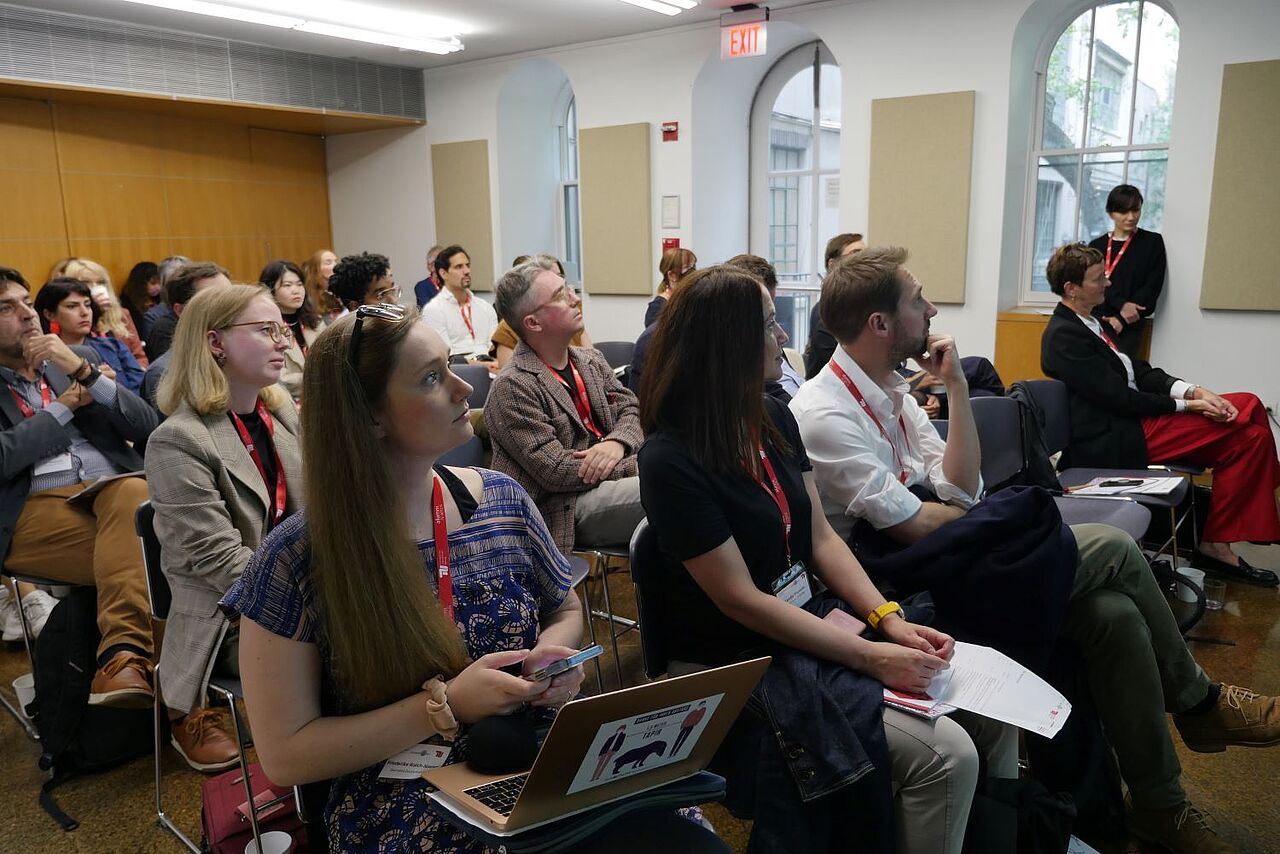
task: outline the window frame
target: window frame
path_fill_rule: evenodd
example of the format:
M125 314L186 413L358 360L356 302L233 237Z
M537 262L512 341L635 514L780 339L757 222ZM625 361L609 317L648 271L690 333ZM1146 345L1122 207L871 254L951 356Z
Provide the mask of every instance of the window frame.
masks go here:
M1036 230L1040 161L1044 158L1075 156L1079 164L1073 220L1079 228L1082 194L1079 182L1084 181L1085 167L1089 157L1101 154L1114 154L1122 157L1121 183L1127 183L1133 154L1148 151L1164 151L1166 166L1172 153L1170 142L1133 144L1139 89L1138 71L1141 66L1145 7L1153 4L1170 17L1181 33L1181 26L1170 7L1156 0L1111 0L1107 2L1084 3L1074 8L1052 38L1046 40L1036 64L1032 135L1027 166L1026 192L1019 267L1019 304L1031 306L1052 305L1060 298L1050 291L1032 290L1035 271ZM1091 15L1088 57L1084 91L1082 125L1082 142L1088 142L1093 106L1097 12L1100 8L1130 3L1138 3L1138 24L1134 46L1134 83L1129 94L1128 115L1128 143L1121 145L1087 145L1066 149L1047 149L1043 147L1049 64L1060 40L1074 22L1087 12Z
M581 254L582 247L581 216L580 164L578 154L579 130L576 108L576 96L566 85L565 94L557 112L558 156L558 178L555 208L557 235L557 253L564 267L566 281L580 289L582 283ZM571 228L576 231L575 242L577 249L577 257L570 257L570 244L569 235ZM570 187L576 189L572 213L566 199ZM570 124L574 131L570 135Z

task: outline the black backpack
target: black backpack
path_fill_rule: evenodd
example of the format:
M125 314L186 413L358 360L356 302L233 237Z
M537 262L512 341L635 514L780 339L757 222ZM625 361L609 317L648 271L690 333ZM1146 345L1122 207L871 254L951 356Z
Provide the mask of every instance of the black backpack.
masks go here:
M79 824L61 810L49 792L73 775L106 770L153 751L154 737L151 709L124 709L88 705L91 682L97 667L97 648L101 637L97 624L97 590L91 587L74 587L70 595L57 601L34 647L35 700L27 708L40 734L42 751L38 767L53 774L41 787L40 804L66 831L74 830Z

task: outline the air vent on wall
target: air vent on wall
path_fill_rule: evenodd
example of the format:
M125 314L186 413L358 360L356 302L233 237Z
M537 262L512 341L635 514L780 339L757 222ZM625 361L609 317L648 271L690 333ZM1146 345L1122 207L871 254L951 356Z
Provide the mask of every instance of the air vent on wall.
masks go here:
M80 16L0 5L0 77L138 92L210 98L242 102L426 119L421 69L348 60Z

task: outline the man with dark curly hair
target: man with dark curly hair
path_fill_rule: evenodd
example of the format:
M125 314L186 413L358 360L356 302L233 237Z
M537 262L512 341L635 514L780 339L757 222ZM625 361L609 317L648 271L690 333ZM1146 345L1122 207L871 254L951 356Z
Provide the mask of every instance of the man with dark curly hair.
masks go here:
M399 303L401 294L400 288L396 286L388 257L375 253L363 252L358 255L348 255L339 260L333 271L329 283L330 292L349 310L354 310L362 304Z

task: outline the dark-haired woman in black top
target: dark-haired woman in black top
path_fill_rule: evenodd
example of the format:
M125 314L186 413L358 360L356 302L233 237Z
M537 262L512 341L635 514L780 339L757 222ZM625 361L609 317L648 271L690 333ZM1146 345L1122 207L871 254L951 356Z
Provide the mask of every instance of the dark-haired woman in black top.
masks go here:
M775 658L755 697L765 706L776 737L761 738L762 754L748 762L754 799L753 850L817 850L843 838L856 851L959 852L978 771L978 757L970 733L982 743L993 776L1016 777L1016 729L968 718L928 721L883 707L882 688L922 693L951 657L954 643L950 636L907 620L897 603L887 603L823 515L797 425L786 406L764 396L765 380L778 380L786 335L777 325L772 302L760 281L739 269L711 268L673 293L654 336L641 410L647 441L639 458L642 500L662 556L660 593L673 673L695 665L716 666L765 653ZM758 768L791 767L771 785L763 781ZM730 782L730 801L744 780L721 766ZM862 637L863 618L878 626L879 633ZM846 742L835 733L857 734Z
M1094 310L1094 315L1111 326L1118 348L1131 358L1137 356L1147 319L1154 312L1164 285L1167 267L1165 246L1161 234L1137 228L1144 202L1141 192L1133 185L1123 184L1111 189L1106 204L1106 211L1114 224L1113 230L1094 239L1088 245L1104 254L1105 274L1111 283L1104 302Z

